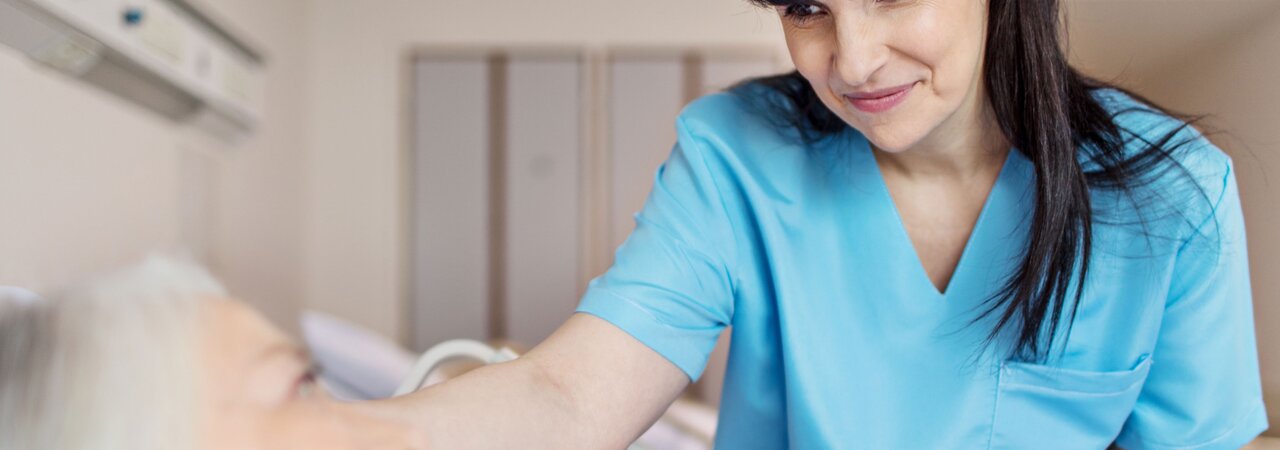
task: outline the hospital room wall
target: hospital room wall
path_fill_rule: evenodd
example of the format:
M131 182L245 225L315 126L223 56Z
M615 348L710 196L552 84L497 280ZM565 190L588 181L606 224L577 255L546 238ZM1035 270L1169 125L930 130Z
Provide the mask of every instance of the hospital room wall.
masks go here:
M305 0L206 0L198 2L242 32L268 56L266 114L261 129L245 144L233 147L34 63L9 47L0 47L0 153L0 205L4 205L0 227L0 284L13 284L42 289L140 258L151 252L189 248L198 252L237 294L249 300L288 327L301 299L301 240L304 168L303 100Z
M458 4L436 0L386 0L376 8L344 0L314 0L310 5L309 61L314 69L307 81L310 110L307 129L311 153L308 191L306 247L309 256L306 283L307 306L336 314L399 339L407 340L408 254L406 193L408 180L407 98L410 52L430 47L518 46L568 48L618 46L764 46L785 51L776 19L739 0L654 0L642 2L619 0L550 0L534 2L474 2L461 9Z
M1189 113L1210 115L1206 122L1221 133L1210 138L1232 156L1241 195L1248 235L1255 319L1264 389L1268 394L1268 405L1272 424L1280 423L1280 277L1280 191L1280 109L1280 85L1275 82L1275 75L1280 72L1280 13L1276 13L1226 35L1209 48L1152 72L1144 92L1169 107Z
M310 73L307 57L308 0L201 0L213 12L221 14L263 49L268 59L265 116L254 138L245 145L228 149L218 154L218 175L210 242L211 264L235 294L261 307L280 325L291 331L296 326L297 313L304 303L304 272L306 263L301 232L307 219L305 208L308 150L305 131L308 101L304 83Z

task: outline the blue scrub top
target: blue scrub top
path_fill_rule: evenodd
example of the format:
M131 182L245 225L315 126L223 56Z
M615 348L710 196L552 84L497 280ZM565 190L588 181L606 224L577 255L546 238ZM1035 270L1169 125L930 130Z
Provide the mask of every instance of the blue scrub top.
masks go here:
M677 145L656 175L655 185L628 240L617 250L615 265L590 285L577 310L606 319L656 351L697 380L722 329L733 327L716 444L721 449L841 448L906 449L1103 449L1113 442L1126 449L1235 449L1267 428L1259 380L1243 220L1231 159L1191 129L1180 137L1194 140L1176 155L1195 183L1175 172L1157 174L1131 197L1095 191L1095 252L1071 333L1061 327L1049 360L1036 363L1009 359L1007 334L990 347L981 346L994 318L969 325L986 298L993 296L1023 256L1034 199L1034 166L1019 150L1010 151L944 294L930 282L903 226L866 139L854 130L809 146L743 98L775 94L749 86L740 92L709 95L692 103L679 115ZM1129 140L1154 139L1178 124L1117 91L1105 90L1095 94L1113 112Z

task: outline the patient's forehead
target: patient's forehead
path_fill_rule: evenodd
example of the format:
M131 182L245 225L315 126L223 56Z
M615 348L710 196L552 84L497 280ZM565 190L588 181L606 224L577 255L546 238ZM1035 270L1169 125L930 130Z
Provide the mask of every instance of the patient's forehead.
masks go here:
M244 349L260 346L292 342L284 333L272 324L263 316L245 303L234 299L218 297L206 297L203 301L206 337L214 343L220 343Z

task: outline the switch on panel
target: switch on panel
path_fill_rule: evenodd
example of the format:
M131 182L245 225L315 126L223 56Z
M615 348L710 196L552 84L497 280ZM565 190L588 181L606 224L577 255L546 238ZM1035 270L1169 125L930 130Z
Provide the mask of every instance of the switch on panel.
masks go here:
M123 21L126 26L132 27L140 25L143 19L144 15L142 8L136 7L126 7L126 8L123 14Z

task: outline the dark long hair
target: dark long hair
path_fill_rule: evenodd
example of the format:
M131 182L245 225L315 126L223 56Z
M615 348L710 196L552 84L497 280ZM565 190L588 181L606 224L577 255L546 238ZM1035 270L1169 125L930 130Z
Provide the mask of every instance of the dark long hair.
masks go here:
M1035 165L1036 192L1031 231L1019 266L970 324L993 315L998 318L985 343L993 343L1006 329L1015 338L1009 355L1024 360L1044 361L1065 316L1068 336L1083 290L1093 252L1095 211L1091 203L1091 190L1116 190L1134 198L1134 189L1172 170L1191 175L1172 154L1192 140L1181 138L1195 120L1172 113L1131 92L1081 74L1068 64L1060 26L1060 6L1058 0L988 0L989 6L983 80L997 123L1008 141ZM823 105L808 82L797 72L755 79L738 84L761 86L780 94L785 104L770 104L808 142L845 131L848 125ZM1118 115L1128 113L1162 114L1175 119L1177 125L1156 139L1129 134L1115 123ZM1101 88L1119 89L1150 109L1109 111L1093 93ZM807 3L802 0L748 0L762 6L782 6ZM1139 150L1126 152L1126 144L1139 140ZM1086 171L1080 161L1081 157L1097 166ZM1070 296L1073 279L1077 288Z

